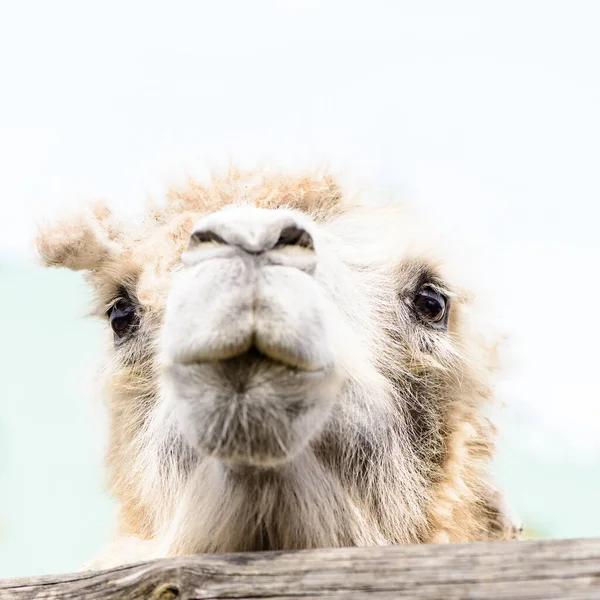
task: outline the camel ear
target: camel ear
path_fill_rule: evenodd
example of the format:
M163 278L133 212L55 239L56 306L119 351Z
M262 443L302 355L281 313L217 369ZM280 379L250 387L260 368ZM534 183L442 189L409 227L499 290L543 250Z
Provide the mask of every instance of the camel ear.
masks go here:
M58 267L64 267L74 270L95 270L103 263L118 256L121 250L121 245L117 242L119 232L112 220L110 211L104 202L98 202L92 206L90 211L63 218L56 222L40 226L35 242L38 255L45 266Z

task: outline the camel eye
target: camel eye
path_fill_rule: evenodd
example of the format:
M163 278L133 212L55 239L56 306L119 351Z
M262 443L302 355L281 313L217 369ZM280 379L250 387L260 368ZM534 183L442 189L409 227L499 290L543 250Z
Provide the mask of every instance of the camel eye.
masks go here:
M119 342L134 330L138 324L138 318L134 305L127 299L122 298L115 302L108 313L110 324L115 336L115 343Z
M441 323L446 315L447 311L447 298L437 290L429 286L423 286L417 294L414 300L414 304L420 316L424 319L432 323Z

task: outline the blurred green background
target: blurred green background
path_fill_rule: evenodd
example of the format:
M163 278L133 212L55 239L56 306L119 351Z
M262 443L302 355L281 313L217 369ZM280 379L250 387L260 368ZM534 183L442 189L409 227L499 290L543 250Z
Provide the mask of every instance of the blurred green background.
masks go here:
M112 504L103 487L102 454L102 404L93 397L93 367L102 346L102 331L98 323L84 316L86 312L87 290L79 275L64 271L51 271L23 264L0 263L0 329L2 342L0 352L0 577L74 570L107 542L112 524Z

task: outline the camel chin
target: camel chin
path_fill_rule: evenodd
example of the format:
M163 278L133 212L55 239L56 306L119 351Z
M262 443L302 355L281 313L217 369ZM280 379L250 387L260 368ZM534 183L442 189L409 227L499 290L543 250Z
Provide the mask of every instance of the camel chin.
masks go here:
M168 370L169 395L181 431L188 443L206 455L216 457L229 466L275 467L293 459L319 431L326 420L336 393L337 384L335 374L330 370L304 371L273 360L253 348L238 356L220 361L171 365Z

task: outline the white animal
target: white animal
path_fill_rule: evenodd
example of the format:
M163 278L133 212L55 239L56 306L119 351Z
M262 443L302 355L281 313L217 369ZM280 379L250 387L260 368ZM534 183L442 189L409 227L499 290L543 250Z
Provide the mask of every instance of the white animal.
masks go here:
M492 395L489 378L494 366L494 351L479 332L468 294L428 235L401 205L365 206L350 202L333 179L230 172L206 185L171 191L167 204L150 206L145 220L137 225L120 223L103 204L92 205L91 213L45 227L36 242L46 264L85 271L97 297L96 313L113 329L105 375L110 427L108 462L111 486L120 506L119 537L96 566L187 553L510 539L517 535L486 472L493 449L493 428L481 412Z

